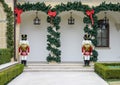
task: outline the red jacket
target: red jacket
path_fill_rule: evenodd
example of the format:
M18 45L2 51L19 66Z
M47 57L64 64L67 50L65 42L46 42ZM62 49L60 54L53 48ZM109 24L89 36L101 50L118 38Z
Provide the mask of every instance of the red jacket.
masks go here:
M30 51L30 47L28 45L22 44L19 46L19 54L23 56L27 56L28 55Z
M83 55L91 55L92 54L92 50L93 50L92 46L88 47L87 47L84 45L83 44L82 51Z

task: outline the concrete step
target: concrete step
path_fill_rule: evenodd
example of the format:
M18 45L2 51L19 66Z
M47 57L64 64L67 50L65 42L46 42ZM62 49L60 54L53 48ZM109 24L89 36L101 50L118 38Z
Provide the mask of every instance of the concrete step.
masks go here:
M60 64L54 63L50 64L46 63L28 63L27 67L25 67L24 71L27 72L93 72L94 70L94 64L90 64L90 67L85 67L84 68L83 63L58 63Z

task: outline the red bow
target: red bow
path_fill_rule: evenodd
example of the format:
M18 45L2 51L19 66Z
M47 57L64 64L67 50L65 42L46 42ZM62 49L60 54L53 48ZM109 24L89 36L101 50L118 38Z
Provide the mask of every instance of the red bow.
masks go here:
M51 17L55 17L56 15L56 11L52 12L50 9L48 12L48 15Z
M17 23L20 24L21 22L21 17L20 16L23 11L22 9L17 8L16 7L14 11L15 13L16 15L17 13Z
M92 15L94 14L94 10L87 10L86 13L90 18L92 22L92 26L94 23L94 21Z

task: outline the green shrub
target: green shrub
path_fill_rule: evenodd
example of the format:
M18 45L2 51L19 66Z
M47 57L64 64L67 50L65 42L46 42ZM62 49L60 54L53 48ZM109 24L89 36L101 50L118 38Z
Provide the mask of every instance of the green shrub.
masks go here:
M4 64L5 63L10 62L11 58L11 50L9 49L0 49L0 64Z
M17 76L23 72L24 66L21 64L17 64L17 65L7 68L9 69L4 70L1 72L0 73L0 85L5 85Z
M108 66L114 66L112 67L119 66L120 66L120 63L95 63L95 72L103 78L106 79L120 79L120 68L111 68Z
M91 61L96 62L98 60L97 56L98 58L98 52L95 50L93 50L92 53L92 55L90 59Z

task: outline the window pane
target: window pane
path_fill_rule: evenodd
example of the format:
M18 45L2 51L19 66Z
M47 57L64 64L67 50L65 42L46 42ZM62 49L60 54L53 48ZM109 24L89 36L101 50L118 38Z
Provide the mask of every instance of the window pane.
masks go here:
M107 39L102 39L102 46L107 46Z
M109 39L109 25L108 23L106 27L103 23L104 20L102 19L98 21L98 28L97 33L98 31L97 40L97 46L100 47L108 47L109 45L109 41L108 43Z
M101 38L97 38L97 46L101 46L102 45L101 40Z
M107 30L102 30L102 37L107 37Z
M101 29L98 29L97 33L98 31L97 37L101 37Z

